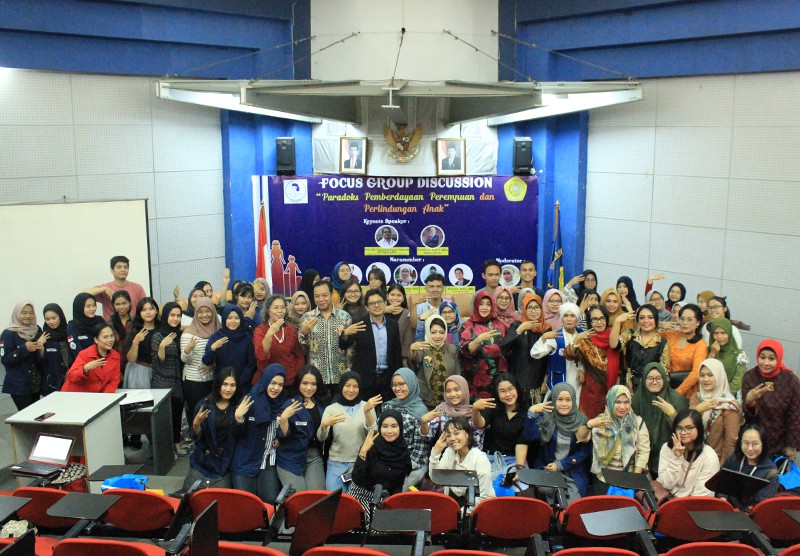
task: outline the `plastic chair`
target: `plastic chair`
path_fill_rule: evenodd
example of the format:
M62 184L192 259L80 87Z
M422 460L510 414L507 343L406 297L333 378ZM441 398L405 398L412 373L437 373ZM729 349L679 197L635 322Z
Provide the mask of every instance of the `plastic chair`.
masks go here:
M344 555L367 556L391 556L390 554L379 550L365 547L333 547L324 546L320 547L317 547L305 552L304 556L340 556Z
M20 487L13 491L13 496L26 497L31 498L30 502L17 511L17 516L21 519L31 522L38 528L61 530L66 530L76 524L78 520L74 519L55 517L50 516L46 513L49 508L68 494L67 492L45 487Z
M548 531L553 515L551 507L541 500L521 497L499 497L485 500L479 503L475 508L472 514L472 532L494 538L509 540L527 540L535 534L541 534Z
M560 516L564 533L587 539L611 539L620 538L625 535L615 535L600 537L589 534L585 527L581 518L581 514L630 507L634 507L644 516L644 512L640 503L633 498L613 495L603 495L599 496L589 496L572 501Z
M665 556L761 556L761 552L751 546L742 544L718 542L697 542L682 545L674 548L667 552Z
M219 532L225 534L243 533L267 527L275 509L270 504L266 504L253 494L241 490L218 488L208 488L196 492L190 496L190 505L193 515L198 516L212 501L217 500Z
M429 492L405 492L392 495L386 499L381 509L431 509L431 529L430 534L433 536L458 530L458 522L461 509L454 499L441 493Z
M800 556L800 544L796 544L786 549L781 552L781 556Z
M220 541L218 544L219 549L218 556L248 556L252 555L273 556L286 556L286 554L273 548L251 545L233 542Z
M703 496L675 498L660 505L653 519L653 531L674 539L693 542L704 541L721 536L724 532L704 530L698 527L688 512L693 511L734 511L733 506L726 500Z
M102 539L80 538L72 538L60 541L55 546L51 556L164 556L165 552L164 548L150 544Z
M762 501L754 506L752 512L752 518L762 529L763 533L771 540L789 541L800 539L800 525L795 521L785 514L783 510L800 510L800 497L781 496Z
M109 489L102 494L120 496L119 500L110 508L105 517L105 522L126 532L143 532L156 531L168 527L174 519L180 500L151 492L131 489Z
M52 556L55 545L58 541L58 538L40 536L36 536L35 541L35 556ZM2 549L16 541L16 538L4 538L0 540L0 549Z
M360 503L353 497L343 492L341 496L332 529L330 535L337 535L344 534L350 531L363 528L363 520L364 510ZM286 527L292 527L296 525L299 512L330 493L330 491L322 490L312 490L294 493L283 505L286 517Z
M566 556L594 556L598 555L613 556L638 556L637 553L623 549L608 547L578 547L558 551L556 554Z

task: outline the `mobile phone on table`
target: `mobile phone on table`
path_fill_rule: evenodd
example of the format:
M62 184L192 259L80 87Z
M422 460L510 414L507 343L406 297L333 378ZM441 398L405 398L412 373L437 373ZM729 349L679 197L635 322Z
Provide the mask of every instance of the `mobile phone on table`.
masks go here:
M55 413L53 412L47 412L39 416L34 419L35 421L40 422L44 421L49 418L55 415Z

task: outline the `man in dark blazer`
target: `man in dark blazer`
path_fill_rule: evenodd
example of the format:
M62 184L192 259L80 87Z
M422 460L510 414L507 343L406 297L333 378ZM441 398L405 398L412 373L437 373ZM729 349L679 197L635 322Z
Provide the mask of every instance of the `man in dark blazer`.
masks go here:
M447 146L447 157L444 158L442 162L442 170L461 170L461 157L456 153L458 152L456 144L448 141Z
M366 291L365 302L369 315L345 328L340 335L339 346L343 351L355 345L351 369L361 375L361 397L365 400L380 394L385 402L393 397L390 383L392 374L402 366L400 336L398 323L392 319L387 319L385 315L386 303L386 294L377 288Z

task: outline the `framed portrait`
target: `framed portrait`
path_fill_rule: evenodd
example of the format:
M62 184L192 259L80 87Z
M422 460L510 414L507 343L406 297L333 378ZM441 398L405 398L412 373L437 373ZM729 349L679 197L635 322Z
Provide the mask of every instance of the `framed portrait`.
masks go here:
M340 140L340 174L355 174L366 175L366 157L367 137L342 137Z
M437 175L445 176L454 175L466 175L465 156L465 147L466 141L462 138L437 138L436 143Z

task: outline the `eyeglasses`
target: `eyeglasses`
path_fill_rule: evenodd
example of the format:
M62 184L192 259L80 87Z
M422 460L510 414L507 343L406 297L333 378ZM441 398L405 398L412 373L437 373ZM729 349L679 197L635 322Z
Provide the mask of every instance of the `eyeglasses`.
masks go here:
M376 307L381 305L385 303L385 301L381 299L379 300L372 301L367 303L368 306L372 307Z
M690 426L682 427L678 426L680 427L676 427L676 432L680 434L681 433L689 433L693 432L696 428L695 426Z
M648 377L646 380L649 382L654 383L663 382L663 378L660 376L657 376L653 377Z
M400 388L406 386L406 383L404 382L400 383L393 383L391 384L391 388L394 389Z
M593 323L603 322L606 320L605 317L594 317L589 320Z
M505 395L513 393L516 393L516 388L510 388L506 389L499 389L498 391L498 395Z
M709 310L714 309L721 309L724 307L721 305L707 305L707 307Z
M349 294L356 294L356 295L361 293L361 290L359 289L351 289L353 290L348 290L344 293Z

